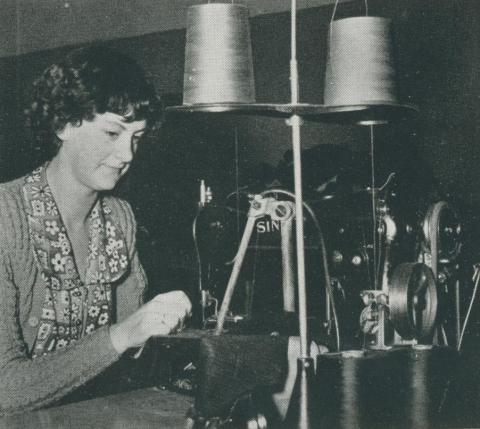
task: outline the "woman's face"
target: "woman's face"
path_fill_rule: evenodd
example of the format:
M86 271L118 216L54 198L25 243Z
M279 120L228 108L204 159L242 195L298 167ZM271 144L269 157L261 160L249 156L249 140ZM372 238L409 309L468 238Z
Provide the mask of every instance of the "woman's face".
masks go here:
M59 156L64 168L68 169L72 179L76 181L76 185L80 185L91 191L103 191L113 189L120 179L128 170L135 154L139 140L145 131L146 120L127 122L123 116L109 112L98 114L90 121L84 120L80 126L69 124L57 135L62 141L62 145L57 156Z

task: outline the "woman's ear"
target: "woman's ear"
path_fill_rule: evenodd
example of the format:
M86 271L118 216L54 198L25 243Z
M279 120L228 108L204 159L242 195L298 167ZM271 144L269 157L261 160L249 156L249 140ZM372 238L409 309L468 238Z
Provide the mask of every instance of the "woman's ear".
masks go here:
M67 123L63 128L56 132L56 135L61 142L62 142L69 139L71 135L73 126L72 125L71 123Z

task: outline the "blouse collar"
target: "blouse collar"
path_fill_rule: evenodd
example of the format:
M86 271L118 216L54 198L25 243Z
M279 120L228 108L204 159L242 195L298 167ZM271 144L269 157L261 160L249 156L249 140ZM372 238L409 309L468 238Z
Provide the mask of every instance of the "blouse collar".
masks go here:
M29 229L37 262L45 278L50 282L53 289L70 289L81 284L70 241L66 229L47 181L45 164L26 176L23 191L26 207ZM127 253L126 242L121 230L116 223L112 215L112 211L104 199L99 197L89 216L89 251L85 284L112 283L120 279L127 271L129 266Z

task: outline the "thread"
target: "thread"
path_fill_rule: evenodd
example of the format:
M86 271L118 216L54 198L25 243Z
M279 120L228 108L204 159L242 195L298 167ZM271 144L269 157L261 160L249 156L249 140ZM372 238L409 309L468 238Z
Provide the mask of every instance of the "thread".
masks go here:
M330 36L326 70L324 103L331 106L352 105L398 105L390 32L391 20L384 18L363 16L332 21L330 25ZM371 121L367 123L380 123Z
M250 103L255 101L255 92L249 22L248 8L242 5L213 3L188 7L187 22L185 58L184 85L183 105L217 103Z
M425 429L437 427L444 417L441 412L441 405L446 387L456 362L457 354L454 350L447 347L427 347L401 347L386 351L351 351L318 355L317 360L316 389L316 398L322 418L321 427L344 429L363 428Z
M378 288L378 282L377 263L379 262L377 259L377 239L376 241L377 233L376 192L375 170L374 137L373 125L370 125L370 139L371 181L371 198L372 208L373 230L372 242L373 248L373 265L374 285L374 289L377 290Z

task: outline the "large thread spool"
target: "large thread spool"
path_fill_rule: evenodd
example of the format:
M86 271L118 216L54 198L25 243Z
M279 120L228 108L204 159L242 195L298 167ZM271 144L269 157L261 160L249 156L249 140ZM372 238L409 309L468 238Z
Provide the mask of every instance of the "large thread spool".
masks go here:
M450 382L453 378L458 364L458 355L454 349L447 347L435 347L419 345L410 349L408 355L409 379L407 395L407 428L416 429L446 427L450 426L449 422L452 416L448 415L445 411L447 407L446 401Z
M438 427L440 419L445 417L441 414L441 407L449 377L455 361L456 354L454 350L447 348L431 348L423 346L416 348L412 347L398 348L387 351L358 351L318 355L316 382L318 404L322 418L320 427L325 427L343 429L362 428L369 429L376 428L421 429Z
M211 103L250 103L255 101L255 92L249 22L249 12L246 6L235 4L214 3L192 6L188 8L186 39L184 81L184 92L183 105Z
M330 26L330 33L325 82L324 104L329 105L394 105L398 104L395 78L395 74L390 33L391 23L389 19L377 17L354 17L333 21Z

